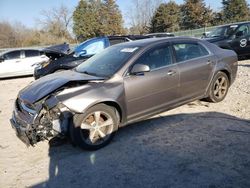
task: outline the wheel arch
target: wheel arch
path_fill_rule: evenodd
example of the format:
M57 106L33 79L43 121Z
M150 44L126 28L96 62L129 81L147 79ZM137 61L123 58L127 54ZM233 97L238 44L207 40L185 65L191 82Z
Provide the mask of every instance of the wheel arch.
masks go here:
M105 102L100 102L102 103L115 108L117 110L119 117L119 122L121 123L123 119L123 116L122 109L118 103L113 101L103 101Z
M124 120L124 116L125 117L124 113L121 107L121 105L114 101L108 100L104 101L101 101L97 103L95 103L89 106L88 108L90 108L99 104L104 104L108 106L114 107L117 111L119 116L119 121L121 124Z
M226 74L228 78L229 82L229 85L231 85L231 77L230 72L226 69L220 69L222 70L218 70L215 75L219 72L222 72Z

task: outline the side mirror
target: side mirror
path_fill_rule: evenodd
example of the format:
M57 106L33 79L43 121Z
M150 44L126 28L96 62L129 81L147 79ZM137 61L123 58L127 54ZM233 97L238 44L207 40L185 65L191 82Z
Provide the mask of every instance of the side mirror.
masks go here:
M140 64L135 64L132 69L131 72L132 74L136 74L140 73L149 72L150 70L149 66L148 65Z
M238 38L244 35L243 31L240 31L236 32L235 36L237 37L235 38Z

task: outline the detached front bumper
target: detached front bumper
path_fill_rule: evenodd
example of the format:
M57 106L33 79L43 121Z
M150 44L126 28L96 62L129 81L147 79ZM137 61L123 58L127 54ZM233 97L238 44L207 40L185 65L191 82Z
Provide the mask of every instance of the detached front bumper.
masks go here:
M14 130L15 130L16 134L17 137L28 146L33 144L29 138L28 133L29 131L27 127L28 127L26 123L22 120L21 119L17 114L16 111L13 111L13 114L11 119L10 120L11 125Z
M34 146L38 142L42 141L61 134L65 134L67 132L68 120L68 112L61 112L57 105L57 102L55 98L50 98L43 104L47 107L44 108L38 105L35 111L29 104L23 102L22 100L18 99L15 102L15 106L13 112L12 117L10 121L12 127L15 131L18 138L28 146L30 145ZM51 110L45 110L45 108L48 108ZM64 109L66 107L62 106Z
M43 69L40 67L36 67L34 71L34 75L33 75L35 79L36 80L45 75Z

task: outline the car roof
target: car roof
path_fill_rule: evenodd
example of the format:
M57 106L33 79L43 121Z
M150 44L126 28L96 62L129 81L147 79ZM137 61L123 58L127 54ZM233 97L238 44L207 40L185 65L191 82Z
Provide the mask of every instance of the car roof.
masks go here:
M223 25L215 26L218 27L222 27L236 25L240 25L248 23L250 23L250 21L247 21L243 22L239 22L231 23Z
M23 49L13 49L1 52L1 55L3 55L7 53L19 51L21 52L22 51L31 51L29 50L36 51L41 51L38 49L30 49L26 48L28 49L25 48Z
M132 47L145 47L149 45L154 44L165 42L173 42L184 41L182 40L193 42L191 41L195 42L199 41L202 42L202 40L196 38L190 37L163 37L159 38L152 38L139 40L123 43L118 44L115 46Z
M127 38L132 40L143 39L149 38L149 37L142 35L109 35L111 36L106 36L110 39L114 39L119 38L117 39L122 38Z

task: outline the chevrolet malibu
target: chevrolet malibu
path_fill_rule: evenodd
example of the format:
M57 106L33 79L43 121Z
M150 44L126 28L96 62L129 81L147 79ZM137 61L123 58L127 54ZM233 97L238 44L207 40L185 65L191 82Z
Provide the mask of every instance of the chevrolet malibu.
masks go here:
M222 49L208 42L192 38L174 37L172 38L155 38L119 44L106 49L72 70L60 72L46 76L32 83L20 91L16 100L11 123L19 138L28 145L33 145L40 141L60 136L68 136L79 147L90 150L96 150L108 144L120 127L198 99L206 99L212 102L220 102L225 98L229 88L235 79L237 71L237 56L234 51Z

